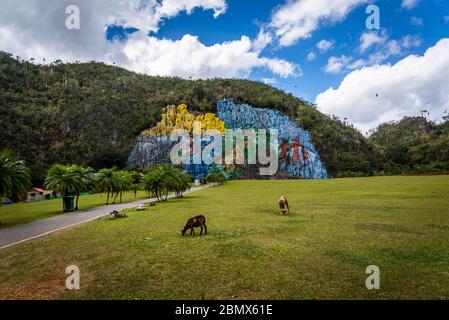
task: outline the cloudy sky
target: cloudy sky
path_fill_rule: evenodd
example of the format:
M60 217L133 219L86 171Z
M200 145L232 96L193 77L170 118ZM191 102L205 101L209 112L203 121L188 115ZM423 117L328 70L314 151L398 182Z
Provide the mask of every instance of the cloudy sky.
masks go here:
M449 0L198 0L0 0L0 50L41 63L59 59L66 61L87 61L94 60L117 64L131 70L152 75L165 75L196 79L217 77L244 78L265 82L316 104L322 112L346 118L363 132L376 127L379 123L399 119L406 115L418 115L422 109L429 110L429 119L440 120L449 106ZM368 30L366 24L368 6L374 4L380 9L380 30ZM72 11L66 8L74 5L79 8L80 28L71 30L66 27L67 18L72 23Z

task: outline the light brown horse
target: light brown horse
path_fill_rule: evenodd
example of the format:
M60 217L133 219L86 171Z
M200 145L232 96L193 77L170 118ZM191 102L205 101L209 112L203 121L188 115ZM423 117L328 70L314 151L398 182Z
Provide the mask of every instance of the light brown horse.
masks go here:
M281 196L279 200L280 214L282 215L286 215L284 214L289 213L289 207L287 199L285 196Z

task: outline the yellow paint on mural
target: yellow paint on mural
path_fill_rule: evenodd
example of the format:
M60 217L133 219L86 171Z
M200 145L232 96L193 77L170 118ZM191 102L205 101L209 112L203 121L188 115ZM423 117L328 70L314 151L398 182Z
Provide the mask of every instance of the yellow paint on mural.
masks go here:
M193 130L193 124L196 120L201 123L202 133L204 134L207 129L216 129L223 135L225 131L225 123L213 113L208 113L196 116L188 112L186 104L182 104L177 107L173 105L171 106L167 106L164 110L161 121L157 123L157 125L151 129L143 131L141 135L148 136L159 136L168 135L175 129L185 129L191 134Z

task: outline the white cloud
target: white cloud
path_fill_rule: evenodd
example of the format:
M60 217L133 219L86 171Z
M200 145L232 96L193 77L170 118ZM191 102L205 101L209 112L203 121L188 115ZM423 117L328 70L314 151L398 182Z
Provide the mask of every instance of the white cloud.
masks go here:
M226 12L227 5L225 0L136 0L113 0L111 1L102 1L109 5L108 24L119 24L128 27L135 27L146 33L150 32L157 32L161 23L165 20L172 18L183 12L190 15L197 7L206 10L212 10L214 18ZM80 0L71 2L75 2L85 3L85 0ZM94 3L102 0L93 0Z
M268 32L267 32L262 28L259 32L257 37L253 42L253 49L259 52L263 50L266 46L272 43L272 35Z
M316 59L316 54L313 52L309 52L306 58L308 62L309 61L312 61Z
M412 25L417 26L422 26L424 23L423 19L415 16L413 16L412 18L411 16L410 22Z
M274 78L262 78L261 81L266 84L269 85L273 85L277 83L277 80Z
M421 46L422 42L422 40L419 36L407 35L401 39L401 43L403 47L407 49Z
M369 58L369 64L377 64L381 63L386 60L392 56L399 55L402 51L401 44L399 41L395 40L389 40L383 47L376 52L370 55Z
M300 74L300 69L296 65L282 59L261 57L261 51L271 40L271 35L262 31L254 42L244 36L237 40L207 46L201 43L196 36L184 35L180 40L160 39L155 36L147 36L148 31L157 32L162 22L183 12L190 14L196 8L213 11L214 18L226 12L226 0L112 0L108 1L98 0L22 0L20 7L15 0L3 0L0 15L0 49L28 59L33 57L40 62L46 57L47 62L59 59L66 61L88 61L93 60L116 64L129 69L153 75L164 75L189 76L196 78L223 77L247 77L254 68L264 68L282 77L286 77ZM123 42L118 41L108 42L105 36L105 27L112 24L117 24L127 27L135 27L140 29ZM65 9L68 4L79 5L81 17L81 30L66 30L65 25L66 16Z
M214 19L225 12L227 8L226 0L164 0L156 9L157 16L159 16L162 18L170 18L175 16L184 11L190 15L195 8L202 8L206 10L213 10L214 14L213 13Z
M130 69L151 75L160 75L201 78L225 77L223 78L247 77L254 68L265 68L282 77L294 76L298 70L296 65L281 59L260 57L258 52L252 51L252 41L245 36L238 40L207 46L201 43L196 36L185 35L179 40L160 39L139 34L133 34L124 45L123 51L129 63Z
M320 41L315 46L319 49L321 53L324 53L331 49L334 45L334 41L332 40L326 40L324 39Z
M401 8L402 7L404 9L411 10L409 9L415 8L418 4L419 0L402 0Z
M280 46L289 46L294 44L301 39L309 38L313 32L323 23L333 23L341 21L355 8L359 5L368 1L366 0L289 0L283 5L278 7L272 15L269 26L278 38Z
M361 35L360 40L359 52L363 52L375 45L384 44L388 38L388 37L385 32L381 33L377 32L366 32Z
M393 65L377 65L360 69L352 72L346 76L337 89L330 88L316 97L316 102L320 111L342 117L347 117L363 132L375 127L382 122L401 119L403 116L418 115L421 108L426 107L430 112L434 119L440 119L444 111L444 106L449 106L449 83L446 78L449 73L449 39L442 39L435 46L428 49L423 56L410 55Z
M363 59L358 59L347 66L347 69L351 70L358 69L366 65L367 65L367 61L366 61Z
M342 57L337 57L333 56L328 59L328 63L327 64L323 69L325 73L337 74L342 72L347 66L350 62L351 58L344 55L340 56Z
M160 1L152 0L105 0L22 0L19 7L16 0L2 0L2 10L0 10L0 48L29 58L32 55L53 59L78 60L98 59L105 60L104 56L111 56L112 46L105 41L105 26L116 24L126 27L136 27L144 33L151 31L156 32L164 19L174 16L184 11L191 12L195 6L206 9L212 9L214 14L224 12L226 8L225 0L177 0L176 9L172 4L173 0L164 0ZM80 8L81 30L67 30L65 26L66 15L65 8L69 5L75 5Z
M379 33L365 32L360 38L361 43L358 50L361 54L373 47L377 48L375 52L371 53L366 59L360 58L354 61L353 56L330 57L327 64L323 69L325 73L337 74L361 68L361 67L379 64L391 57L403 54L403 48L408 49L418 47L422 44L422 40L419 36L413 35L407 35L399 40L388 40L388 37L386 33L377 34Z

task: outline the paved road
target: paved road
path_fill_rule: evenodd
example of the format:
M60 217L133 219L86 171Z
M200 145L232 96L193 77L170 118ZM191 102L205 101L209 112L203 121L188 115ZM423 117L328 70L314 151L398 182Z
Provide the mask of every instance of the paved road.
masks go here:
M50 234L51 233L96 219L100 217L108 215L112 210L121 210L136 207L142 204L158 201L156 198L151 198L133 202L120 204L109 205L85 210L74 213L61 214L57 216L28 223L14 226L8 228L0 229L0 250L17 244ZM208 187L201 187L193 188L185 194L201 190ZM168 196L173 199L174 195L173 194Z

